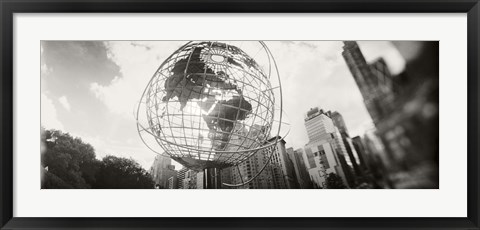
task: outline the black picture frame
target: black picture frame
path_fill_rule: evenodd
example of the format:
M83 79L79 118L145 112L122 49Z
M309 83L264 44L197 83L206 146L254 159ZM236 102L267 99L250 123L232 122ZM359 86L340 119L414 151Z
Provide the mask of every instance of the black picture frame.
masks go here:
M480 5L478 0L352 0L305 0L301 1L289 0L232 0L228 1L214 0L145 0L141 1L129 0L87 0L83 1L49 0L0 0L1 16L1 49L2 59L0 65L1 74L0 169L0 223L1 229L126 229L210 229L214 228L257 229L369 229L480 229L479 218L479 150L478 122L479 98L479 26ZM468 210L466 218L21 218L13 217L13 132L13 122L15 118L13 114L13 17L15 13L151 13L155 12L182 13L339 13L448 13L460 12L468 14L468 149Z

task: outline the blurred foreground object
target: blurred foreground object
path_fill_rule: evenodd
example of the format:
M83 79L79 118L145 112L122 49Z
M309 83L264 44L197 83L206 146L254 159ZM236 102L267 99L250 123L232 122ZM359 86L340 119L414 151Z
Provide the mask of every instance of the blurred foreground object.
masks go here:
M404 71L396 76L391 75L385 62L381 59L371 64L367 63L356 42L352 41L345 41L343 55L359 87L368 110L376 127L375 135L371 135L365 138L367 152L376 156L369 157L376 160L378 174L385 174L379 178L381 184L387 187L398 188L439 188L439 90L439 49L438 42L397 41L393 43L406 62Z

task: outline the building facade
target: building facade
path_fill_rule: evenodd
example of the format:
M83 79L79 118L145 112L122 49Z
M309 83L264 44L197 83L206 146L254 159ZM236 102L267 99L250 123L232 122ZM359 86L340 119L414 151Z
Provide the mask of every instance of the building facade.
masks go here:
M184 189L184 184L183 182L185 178L186 174L186 173L189 169L185 167L181 167L183 168L181 169L177 172L177 188L180 189Z
M347 149L344 144L342 137L339 130L335 125L332 119L332 113L329 111L325 112L325 111L316 107L307 112L305 119L305 125L309 141L305 146L304 156L304 160L315 188L326 188L326 176L330 173L337 174L342 180L347 187L352 186L354 182L351 171L353 166L348 156Z
M188 169L185 173L185 177L183 180L183 186L182 184L183 189L197 189L198 182L197 181L197 176L198 172L190 169ZM203 183L203 177L201 177L202 179L202 185Z
M296 178L294 166L288 155L288 154L285 146L286 142L278 136L270 139L269 138L269 142L277 141L276 146L269 148L264 149L265 155L269 156L272 154L270 162L273 180L274 184L274 188L281 189L293 189L300 188Z
M177 175L175 175L169 178L168 179L168 183L167 188L170 189L178 189L178 186Z
M325 141L315 141L308 144L305 148L305 158L308 158L307 162L308 172L313 183L313 188L328 188L326 183L326 179L328 174L333 173L341 177L344 184L348 184L345 175L341 166L341 162L338 156L335 151L332 143L328 141L324 140Z
M161 189L165 189L169 188L169 181L168 183L169 178L173 177L177 178L177 171L175 171L175 167L171 163L171 159L168 157L160 155L157 155L150 169L150 173L152 176L156 187L157 187Z
M313 188L313 187L307 168L303 159L303 149L299 149L293 150L293 148L287 148L287 153L291 161L292 161L295 172L295 174L298 184L299 188L304 189L309 189Z
M241 184L254 178L251 182L242 186L234 187L230 187L228 188L247 189L290 189L299 188L293 163L289 157L285 145L286 142L279 137L275 137L269 139L266 143L274 141L278 138L279 139L276 145L262 149L238 165L222 170L221 175L223 181L229 181L233 184ZM223 186L224 189L227 186Z
M348 66L350 71L356 82L364 100L364 103L373 121L376 125L390 113L394 109L393 104L395 96L394 91L398 91L395 88L395 84L391 74L384 60L381 58L371 63L367 63L356 41L345 41L342 54Z
M222 180L225 176L225 174L231 176L226 180L230 179L233 184L241 184L252 179L256 174L261 173L249 183L243 186L235 187L230 188L245 189L269 189L274 188L274 185L271 167L270 165L267 165L265 169L260 173L263 167L267 162L267 156L265 151L261 150L252 156L247 159L238 165L238 167L236 166L231 167L226 170L222 170Z
M347 164L353 168L353 171L349 170L345 172L350 179L349 183L352 187L356 182L356 178L359 176L363 176L364 172L360 167L360 159L356 150L354 147L352 140L349 133L342 115L336 111L331 113L331 117L334 124L338 129L340 133L340 137L342 140L347 154L345 156Z

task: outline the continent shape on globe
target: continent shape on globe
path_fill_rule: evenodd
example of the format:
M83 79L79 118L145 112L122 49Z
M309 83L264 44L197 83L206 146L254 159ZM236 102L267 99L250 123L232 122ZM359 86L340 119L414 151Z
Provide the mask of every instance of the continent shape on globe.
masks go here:
M252 105L248 102L235 82L228 74L223 71L216 71L208 66L202 58L202 52L206 46L196 46L188 57L179 60L175 62L172 70L172 74L167 78L164 85L166 94L162 99L164 103L177 96L182 111L188 102L197 99L196 102L203 111L202 117L210 131L209 138L211 139L215 149L224 149L229 140L230 134L234 127L236 121L246 119L248 115L252 112ZM232 58L227 56L219 61L224 65L232 65L242 68L244 67ZM208 43L209 47L222 45L217 43Z

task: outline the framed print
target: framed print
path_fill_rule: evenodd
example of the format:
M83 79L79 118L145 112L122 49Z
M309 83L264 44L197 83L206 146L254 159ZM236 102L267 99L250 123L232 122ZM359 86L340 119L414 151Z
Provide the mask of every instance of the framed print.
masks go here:
M191 229L201 228L282 229L312 228L329 229L384 228L479 229L478 172L478 1L418 1L402 2L342 1L338 2L314 1L297 3L288 1L222 2L205 0L173 2L163 1L74 1L2 1L2 27L1 211L1 229L74 228L168 228Z

